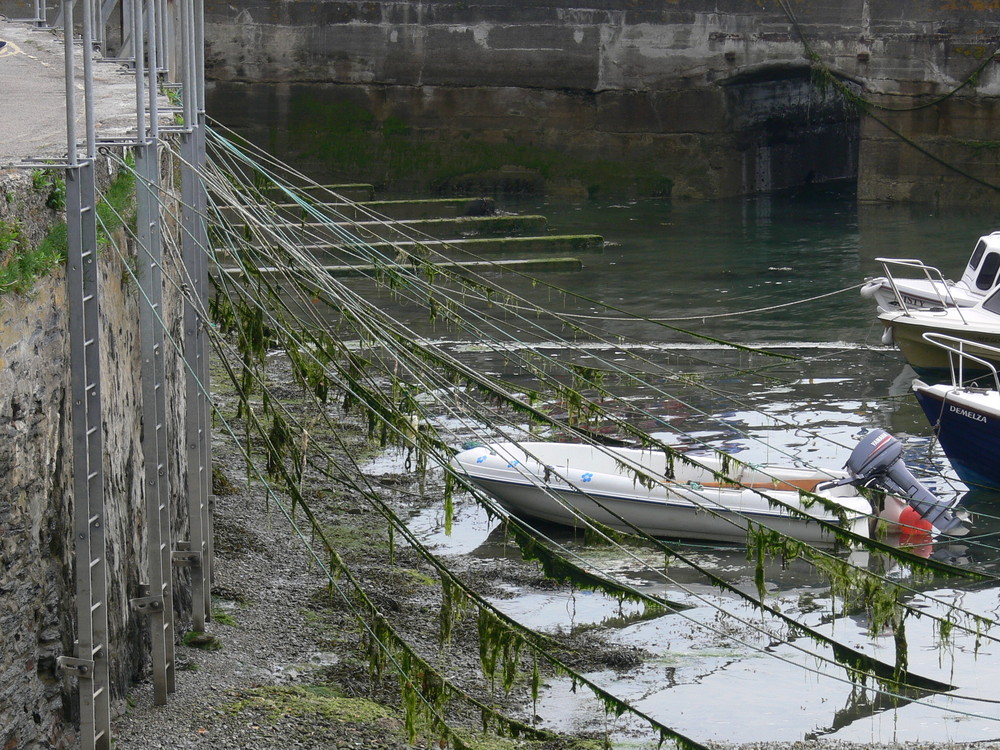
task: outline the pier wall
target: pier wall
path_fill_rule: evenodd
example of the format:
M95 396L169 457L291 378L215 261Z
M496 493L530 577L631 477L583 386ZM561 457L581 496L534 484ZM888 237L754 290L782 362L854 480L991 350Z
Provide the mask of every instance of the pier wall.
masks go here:
M771 3L742 0L666 2L659 0L392 0L384 2L353 0L206 0L206 36L210 115L322 179L375 181L396 189L476 190L486 186L593 194L606 190L710 199L856 177L862 200L958 202L995 199L998 161L993 126L1000 100L1000 80L993 57L1000 41L1000 7L971 0L865 0Z
M61 655L74 655L75 611L70 370L65 270L61 263L24 293L0 292L0 643L0 749L34 750L74 747L78 700L74 684L65 682L55 660ZM139 333L139 291L130 271L136 267L136 249L120 230L99 251L104 444L111 678L113 698L122 699L126 687L142 676L148 667L149 640L147 622L128 606L145 576L144 506ZM0 170L0 222L19 225L24 246L34 247L64 220L59 211L47 206L48 190L30 169ZM165 346L167 433L170 443L169 484L175 509L180 508L179 488L184 487L184 368L173 346ZM182 311L178 295L165 294L163 313L170 336L179 341ZM184 581L178 580L176 606L181 613L191 601ZM96 169L103 189L116 177L103 162ZM0 253L0 264L10 259L11 247ZM183 520L177 516L175 534L183 533ZM172 172L165 164L163 176L168 180ZM164 273L174 273L168 261Z

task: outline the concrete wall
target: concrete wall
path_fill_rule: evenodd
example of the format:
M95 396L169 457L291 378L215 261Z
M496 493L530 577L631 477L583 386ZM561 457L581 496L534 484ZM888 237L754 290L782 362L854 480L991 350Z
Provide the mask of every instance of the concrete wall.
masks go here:
M895 108L909 108L954 90L996 50L1000 10L994 4L963 0L861 0L773 3L744 0L616 0L516 0L512 2L417 0L386 2L299 0L206 0L209 113L267 148L288 149L289 158L325 178L384 180L388 186L451 189L513 171L550 187L587 192L596 182L640 192L668 188L674 196L711 197L779 188L805 180L860 176L861 193L867 200L988 199L996 190L967 188L960 173L935 175L933 191L923 181L933 162L903 140L890 145L877 128L811 75L817 61L859 93ZM989 145L977 144L975 154L963 143L985 128L965 117L971 112L991 124L1000 94L1000 77L990 62L971 85L932 108L934 116L906 118L908 139L988 180L996 175ZM770 97L768 122L753 124L744 107ZM787 174L777 166L806 162L800 173ZM732 96L731 83L744 87L743 96Z
M68 324L64 270L60 268L37 282L30 294L0 294L0 640L0 748L39 749L73 747L76 694L66 690L55 660L62 654L73 655L75 592L72 516L73 503ZM127 606L145 575L144 509L138 311L138 289L126 269L135 262L135 250L120 232L113 246L100 250L102 375L109 579L110 658L114 698L122 698L125 687L141 676L148 663L148 625ZM26 236L36 242L60 216L47 209L27 170L0 171L1 219L21 221ZM183 463L184 372L172 347L166 346L170 477L175 510L186 469ZM180 336L181 310L175 296L164 299L164 314L173 337ZM110 178L103 164L97 171L105 184ZM183 518L176 518L177 530L182 531Z

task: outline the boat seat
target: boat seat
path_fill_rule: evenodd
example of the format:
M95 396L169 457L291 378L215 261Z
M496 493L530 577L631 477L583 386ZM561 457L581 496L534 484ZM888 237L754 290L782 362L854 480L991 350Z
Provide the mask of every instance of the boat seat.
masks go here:
M723 482L703 482L699 483L702 487L732 489L745 488L767 490L776 490L783 491L802 490L815 493L819 484L829 480L819 479L789 479L787 480L779 480L743 483Z

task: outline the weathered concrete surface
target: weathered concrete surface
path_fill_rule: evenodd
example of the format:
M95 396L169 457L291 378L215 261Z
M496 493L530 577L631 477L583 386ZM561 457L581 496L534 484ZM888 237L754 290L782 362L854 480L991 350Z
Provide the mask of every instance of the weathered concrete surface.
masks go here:
M860 194L869 199L924 200L932 192L938 200L992 199L995 189L965 187L966 178L951 170L929 191L921 180L932 167L927 157L898 138L894 148L829 85L830 75L850 83L855 92L898 109L921 106L958 88L975 73L975 82L933 106L933 118L909 117L907 137L944 159L962 161L980 179L990 183L996 170L961 144L982 128L961 115L972 110L991 124L1000 94L1000 77L992 60L999 40L1000 5L969 0L860 0L777 3L736 0L675 2L582 0L448 1L207 0L206 7L210 113L265 146L338 179L379 179L397 186L452 189L499 181L503 166L535 172L536 185L587 192L598 181L616 185L614 170L635 172L634 190L667 184L674 196L709 197L774 189L810 181L859 177Z
M26 24L9 22L0 18L0 40L8 42L0 51L0 80L3 86L3 105L0 110L0 167L21 162L26 159L65 158L67 151L67 126L63 37L50 30L36 29ZM94 98L96 126L102 137L112 138L135 132L135 79L119 63L97 62L94 68ZM78 78L76 115L77 142L81 143L86 136L81 77ZM82 48L78 43L75 47L77 76L82 76Z

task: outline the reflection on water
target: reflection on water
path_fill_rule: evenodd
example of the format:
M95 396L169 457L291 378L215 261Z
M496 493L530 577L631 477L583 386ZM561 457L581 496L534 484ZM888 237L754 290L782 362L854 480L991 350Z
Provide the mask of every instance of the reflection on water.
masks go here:
M973 532L959 543L906 539L918 554L996 573L1000 546L1000 495L968 491L949 466L909 388L914 373L880 339L871 304L857 293L862 280L880 272L876 255L919 257L957 279L976 238L993 226L993 216L971 212L943 214L912 207L857 207L850 193L818 193L702 204L649 201L616 205L509 203L509 210L546 214L553 232L603 234L609 244L603 253L586 255L583 273L545 275L544 282L580 295L574 298L504 276L510 289L601 329L602 334L575 338L571 351L558 327L536 330L518 343L562 361L617 363L659 374L642 382L623 377L616 387L618 416L671 443L722 447L753 463L798 461L841 468L864 430L883 427L903 443L906 463L933 491L947 498L962 494ZM609 641L641 647L657 656L634 670L591 675L597 682L673 728L704 741L798 740L825 735L856 742L979 741L1000 735L991 706L962 700L968 695L1000 700L1000 664L993 643L961 631L945 646L932 618L909 618L910 671L956 685L952 694L904 695L891 702L844 679L844 672L807 654L827 652L716 589L698 572L679 564L664 574L662 554L587 546L568 530L545 528L545 533L597 569L690 608L649 620L642 612L596 594L543 591L518 586L495 603L530 626L549 631L605 622ZM775 561L764 570L769 602L805 623L891 664L895 657L891 634L869 635L865 616L838 610L825 579L804 563ZM439 553L493 560L517 553L472 502L459 503L452 535L443 534L440 508L420 512L411 524ZM997 608L996 587L959 581L911 580L875 555L855 560L933 597L920 605L941 615L958 605L993 619ZM530 386L529 376L475 341L450 338L407 306L385 296L379 304L472 366ZM536 713L552 718L554 729L593 728L599 709L561 680L553 680L541 698ZM755 591L755 569L739 548L685 545L682 549L702 566L747 591ZM791 361L738 352L686 334L676 328L795 355ZM642 731L623 717L614 734L623 743ZM597 300L658 322L636 322L598 305Z

